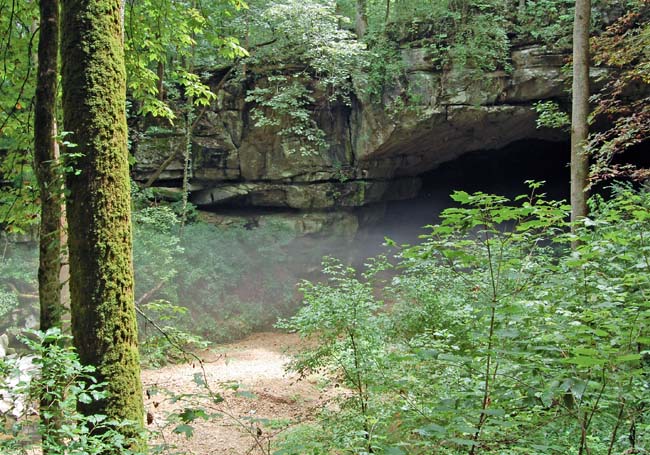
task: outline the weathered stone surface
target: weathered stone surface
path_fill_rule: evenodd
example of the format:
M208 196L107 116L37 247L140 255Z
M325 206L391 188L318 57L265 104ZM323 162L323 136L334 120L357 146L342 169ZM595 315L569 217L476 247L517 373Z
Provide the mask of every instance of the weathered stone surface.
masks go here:
M235 180L241 177L239 160L240 156L237 149L228 136L216 135L214 136L195 136L192 141L193 173L194 178L203 181L216 181Z
M318 212L296 213L268 214L260 216L258 220L258 226L264 226L268 224L280 225L293 232L296 236L315 235L345 239L352 239L358 230L359 224L357 216L350 212L340 211L338 212Z
M402 63L408 71L413 71L432 72L435 70L432 58L432 53L431 49L420 47L408 47L401 50Z
M409 90L409 103L418 106L426 106L431 107L437 105L441 97L441 74L437 73L433 73L426 71L414 71L407 73L407 77Z
M459 69L454 69L444 74L442 82L442 91L441 98L438 104L443 105L466 105L475 107L480 106L491 106L497 104L502 100L504 90L508 82L506 73L503 71L498 71L484 74L479 78L474 73Z
M327 146L318 153L302 154L295 150L300 145L280 136L278 127L256 127L251 118L252 105L244 100L249 86L229 82L223 85L213 106L206 110L196 123L192 139L192 158L191 201L200 207L250 207L298 210L322 214L308 222L292 215L288 224L304 223L297 230L308 234L324 228L328 223L320 220L324 210L342 211L415 196L419 188L418 175L459 156L475 150L500 148L511 142L528 138L555 140L563 139L564 133L536 128L532 104L541 99L561 99L567 96L561 69L565 62L565 55L546 51L538 46L527 46L512 51L512 70L487 73L478 78L472 72L457 68L443 72L437 69L428 48L407 47L401 50L406 78L386 89L381 103L353 97L351 106L331 102L319 84L313 84L314 102L312 118L325 134ZM139 142L136 155L135 179L146 180L172 152L182 152L184 145L182 130L174 134L146 137ZM158 178L178 183L182 175L182 161L176 158ZM265 74L251 70L257 84L265 85Z
M469 71L453 70L442 73L432 70L426 50L406 49L402 51L403 61L411 66L407 70L408 86L400 90L409 94L410 104L399 112L392 112L383 105L364 103L352 113L352 134L356 158L357 174L386 179L406 175L416 175L473 150L499 148L518 140L527 138L534 139L562 140L566 133L536 128L537 115L532 109L532 103L542 99L559 99L567 96L561 69L565 62L565 55L546 51L541 46L530 46L513 51L512 72L498 71L482 75L479 79ZM398 104L395 95L387 104Z
M326 113L314 113L319 127L325 132L328 144L327 148L316 153L300 153L301 144L297 139L293 140L279 135L279 128L249 126L238 149L240 157L241 175L246 180L275 180L312 182L335 179L337 170L349 164L352 157L349 148L348 115L346 108L339 106Z
M538 46L530 46L513 51L512 55L513 71L508 83L508 87L506 91L504 101L510 103L516 103L529 102L544 99L566 97L566 87L564 83L566 79L562 72L562 67L566 62L566 54L549 52Z
M223 184L216 187L192 192L190 196L191 202L200 207L216 207L221 205L283 208L306 210L318 210L347 207L358 207L377 202L412 198L416 196L420 186L420 181L416 177L396 180L365 180L335 181L315 183L295 183L291 184L259 182L230 184Z
M173 154L176 154L177 158L167 166L158 179L160 181L182 178L183 169L182 152L185 147L185 138L179 134L167 134L165 135L156 135L146 136L139 141L137 150L135 154L136 162L133 172L136 179L146 180L152 174Z
M270 213L258 212L220 213L200 211L199 215L202 220L215 225L227 227L232 226L256 227L275 226L292 233L295 237L310 236L335 237L339 239L352 239L358 230L359 224L359 218L357 214L351 211L342 211L330 212L320 211L299 213L293 212L276 212Z

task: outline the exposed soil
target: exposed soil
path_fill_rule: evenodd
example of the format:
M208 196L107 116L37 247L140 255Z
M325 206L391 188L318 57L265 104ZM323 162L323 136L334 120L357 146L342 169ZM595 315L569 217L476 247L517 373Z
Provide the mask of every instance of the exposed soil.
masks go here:
M279 433L296 424L308 421L334 397L337 389L323 389L318 387L320 380L315 376L299 381L297 375L284 371L289 359L287 354L299 347L300 341L296 335L277 333L259 333L234 344L222 345L199 354L203 364L197 361L192 364L172 365L160 369L144 371L142 375L144 387L147 392L145 403L150 428L161 430L161 442L176 445L183 453L196 454L243 455L271 454L272 443ZM205 419L199 418L189 424L194 428L192 438L172 432L183 422L168 422L168 416L172 413L179 413L188 408L202 408L208 413L218 413L222 415Z

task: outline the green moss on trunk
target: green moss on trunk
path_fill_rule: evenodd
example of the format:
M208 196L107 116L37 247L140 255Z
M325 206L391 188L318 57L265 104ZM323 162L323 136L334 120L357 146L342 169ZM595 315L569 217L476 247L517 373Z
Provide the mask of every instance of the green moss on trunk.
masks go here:
M38 69L34 115L34 170L39 183L40 201L39 264L38 275L41 331L46 331L51 328L61 326L62 311L60 275L62 262L61 257L62 231L62 193L61 182L57 171L58 159L58 146L56 140L56 111L58 66L59 6L58 0L41 0L39 5L40 13L40 32L38 50ZM40 419L42 427L43 453L47 455L55 453L48 441L57 444L56 434L53 430L60 425L61 410L58 401L43 395L40 401Z
M57 91L58 63L58 28L59 6L56 0L40 1L40 31L38 51L38 71L34 115L34 166L39 185L41 214L39 248L40 252L38 277L39 285L40 315L40 327L43 331L56 326L60 326L62 312L60 279L62 226L61 227L62 201L61 183L56 169L58 157L58 148L56 140L56 118L55 111Z
M125 80L121 4L120 0L63 0L62 27L63 102L65 130L72 133L70 140L78 145L69 151L80 155L71 162L77 171L68 175L67 182L70 193L67 203L69 229L70 281L72 328L76 346L83 363L98 366L98 379L108 382L109 399L84 406L85 414L101 413L121 421L128 420L135 422L136 426L123 432L133 438L142 424L143 408L133 290L132 241L130 214L130 184L128 170L127 131L125 109Z

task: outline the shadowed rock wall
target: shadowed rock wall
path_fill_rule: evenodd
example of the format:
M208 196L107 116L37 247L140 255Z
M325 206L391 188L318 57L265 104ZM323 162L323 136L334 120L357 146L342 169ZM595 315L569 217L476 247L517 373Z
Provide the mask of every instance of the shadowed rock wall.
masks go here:
M312 233L331 225L345 213L347 217L365 217L358 208L388 201L413 198L421 187L418 175L435 168L440 164L476 150L498 149L520 139L562 140L564 133L536 128L533 103L540 100L566 98L563 73L564 55L546 51L537 45L512 50L511 70L483 74L480 78L468 71L454 70L442 72L435 69L425 48L406 48L401 51L407 78L400 84L386 90L381 103L354 97L351 106L316 101L313 107L313 117L325 134L327 145L325 152L306 156L292 150L278 133L281 127L256 127L250 117L252 105L244 100L252 84L230 81L224 85L216 101L199 119L191 139L191 201L201 209L270 208L290 211L297 230ZM177 157L161 173L154 185L180 187L183 167L181 156L185 141L182 131L157 134L145 134L135 145L134 179L145 182L174 153ZM297 216L316 220L295 222ZM264 78L258 75L257 84L264 84Z

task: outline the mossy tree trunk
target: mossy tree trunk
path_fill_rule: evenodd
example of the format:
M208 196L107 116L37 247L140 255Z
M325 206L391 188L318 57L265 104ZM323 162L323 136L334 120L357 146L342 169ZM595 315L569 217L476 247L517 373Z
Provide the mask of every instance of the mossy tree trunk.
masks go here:
M38 274L40 307L40 327L43 331L60 325L62 312L60 274L61 269L62 217L62 186L57 169L59 156L56 138L56 107L58 64L58 29L59 7L58 0L40 0L40 33L38 49L38 69L34 116L34 166L39 185L41 214L39 244L40 253Z
M40 311L40 330L45 331L51 328L60 326L63 312L60 277L62 262L62 183L58 169L59 152L56 137L56 107L57 93L59 30L59 0L40 0L40 32L38 50L38 67L34 115L34 169L39 185L40 201L39 260L38 278ZM43 396L40 402L40 411L41 424L45 430L43 434L43 453L54 453L52 447L59 441L53 440L54 428L60 424L60 411L57 402Z
M121 0L63 0L61 49L64 122L65 130L71 132L70 141L78 145L66 151L75 171L67 175L67 185L70 192L67 202L69 237L71 311L74 341L82 362L96 366L98 379L108 383L108 399L82 406L85 414L101 413L119 421L132 421L135 425L119 429L128 438L136 438L143 420L143 406L138 353L133 281L130 185L128 170L127 131L125 109L126 78L125 73Z

